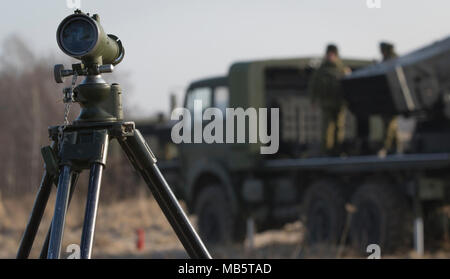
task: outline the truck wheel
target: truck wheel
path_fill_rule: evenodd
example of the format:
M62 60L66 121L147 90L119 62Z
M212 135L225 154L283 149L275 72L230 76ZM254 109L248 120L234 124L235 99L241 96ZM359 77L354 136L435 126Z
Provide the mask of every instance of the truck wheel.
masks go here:
M352 246L359 251L366 252L366 249L369 244L378 244L383 252L390 252L394 249L406 245L411 234L408 235L408 227L412 225L406 199L396 192L393 185L369 183L360 187L352 197L352 203L357 209L352 218L350 229L350 238Z
M338 243L340 239L345 219L345 205L342 193L341 192L337 185L331 182L321 181L310 186L306 192L303 205L304 213L303 215L306 227L306 243L311 246L319 243L330 245L334 245Z
M245 223L239 222L233 216L230 203L219 184L208 186L199 193L195 206L195 210L198 220L198 229L202 240L209 244L220 244L229 243L233 241L238 242L238 241L242 242L245 238ZM244 224L243 229L241 226Z

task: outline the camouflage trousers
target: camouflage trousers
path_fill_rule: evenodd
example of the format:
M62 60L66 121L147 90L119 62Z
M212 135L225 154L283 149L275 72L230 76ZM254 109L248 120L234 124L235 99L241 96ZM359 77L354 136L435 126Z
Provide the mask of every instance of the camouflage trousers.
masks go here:
M398 117L394 116L395 117L386 117L383 119L386 130L385 134L384 149L388 152L392 151L392 150L396 149L397 141L398 120Z
M338 146L343 143L345 138L346 112L346 106L341 106L340 108L332 109L322 109L322 147L325 152L333 151L337 150Z

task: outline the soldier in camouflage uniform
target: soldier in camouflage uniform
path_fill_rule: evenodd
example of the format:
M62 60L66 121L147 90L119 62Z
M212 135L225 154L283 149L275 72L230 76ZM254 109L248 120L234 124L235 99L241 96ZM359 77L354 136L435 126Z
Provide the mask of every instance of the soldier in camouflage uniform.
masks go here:
M397 116L388 115L383 117L384 126L386 127L386 134L384 144L382 149L380 152L381 155L385 155L387 153L391 152L394 148L397 141L397 137L398 121ZM391 59L394 59L398 57L396 53L392 44L385 42L380 42L380 51L383 58L383 62L387 61Z
M326 55L320 67L316 70L311 79L309 85L310 98L313 105L317 105L321 108L322 114L322 145L325 152L336 151L337 143L342 143L344 138L345 118L345 104L341 88L340 79L351 71L345 66L339 57L337 46L333 45L328 45L326 51Z
M380 51L383 57L383 62L388 60L393 59L398 57L394 49L394 47L392 44L385 42L381 42L380 45Z

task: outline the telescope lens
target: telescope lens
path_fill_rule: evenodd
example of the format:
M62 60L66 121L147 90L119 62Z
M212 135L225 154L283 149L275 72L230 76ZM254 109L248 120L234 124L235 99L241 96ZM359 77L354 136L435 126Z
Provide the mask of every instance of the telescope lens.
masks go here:
M87 53L94 48L98 38L97 28L90 22L83 18L74 18L67 22L62 28L60 35L60 39L61 45L64 49L64 50L72 55L83 55Z

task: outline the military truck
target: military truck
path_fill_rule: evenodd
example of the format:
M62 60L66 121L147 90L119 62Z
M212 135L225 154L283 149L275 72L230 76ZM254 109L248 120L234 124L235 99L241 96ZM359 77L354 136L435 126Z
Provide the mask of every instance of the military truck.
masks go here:
M186 201L190 211L197 214L200 234L209 242L242 241L245 236L245 221L249 216L255 220L258 230L263 230L278 227L299 217L299 207L301 203L304 189L299 178L300 173L295 170L286 169L269 171L267 163L274 162L275 158L295 158L307 156L307 152L319 154L320 146L320 110L310 106L307 87L309 79L314 70L320 63L320 58L303 58L235 63L231 67L227 76L205 79L191 83L186 93L184 106L192 111L195 100L202 100L204 108L211 107L224 108L228 107L257 108L280 107L280 121L281 129L280 150L276 155L260 156L260 144L183 144L179 147L182 176L185 183L182 189L177 190ZM345 60L345 63L355 69L370 64L370 61Z
M278 228L289 222L301 219L306 226L306 242L310 245L321 243L332 245L345 242L364 252L368 244L378 244L384 252L412 244L414 235L416 248L423 247L423 229L430 238L435 239L448 229L447 219L442 208L450 201L449 188L450 146L447 140L449 121L440 111L445 112L442 102L447 102L447 80L441 67L443 58L447 59L450 52L450 41L446 40L395 60L379 64L371 60L342 59L344 63L353 70L353 74L342 81L348 103L348 110L346 114L345 138L340 154L327 154L321 150L321 110L310 103L308 92L308 81L322 60L316 57L262 60L233 63L226 76L204 79L190 83L185 96L184 107L193 110L195 100L202 100L203 108L267 108L278 107L280 111L280 150L274 155L260 155L260 143L205 144L179 144L179 180L173 186L178 197L185 200L188 210L197 215L199 232L207 243L239 242L245 239L246 220L252 218L258 231ZM401 114L396 147L386 154L378 154L385 138L385 117ZM414 108L405 104L412 101L416 103ZM420 87L419 80L426 81ZM409 93L404 90L410 84Z

